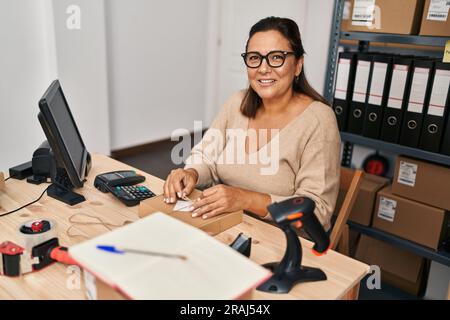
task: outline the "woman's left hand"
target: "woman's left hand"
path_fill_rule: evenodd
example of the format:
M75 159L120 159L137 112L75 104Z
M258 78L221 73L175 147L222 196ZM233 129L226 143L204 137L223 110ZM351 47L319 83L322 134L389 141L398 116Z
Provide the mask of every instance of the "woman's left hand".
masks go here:
M221 214L242 210L246 207L247 198L244 190L234 187L219 184L203 191L201 198L194 201L192 206L193 210L192 217L201 217L205 219Z

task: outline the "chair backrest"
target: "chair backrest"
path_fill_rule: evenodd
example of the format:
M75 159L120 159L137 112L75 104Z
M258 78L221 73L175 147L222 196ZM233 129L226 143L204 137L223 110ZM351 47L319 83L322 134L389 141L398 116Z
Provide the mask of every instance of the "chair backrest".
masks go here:
M1 171L0 173L0 190L3 190L5 188L4 175Z
M345 237L347 242L347 248L348 246L348 230L347 221L356 199L361 184L363 180L364 172L361 170L353 170L345 167L341 167L340 186L340 190L347 190L344 200L338 214L330 236L331 249L335 250L340 241L342 237Z

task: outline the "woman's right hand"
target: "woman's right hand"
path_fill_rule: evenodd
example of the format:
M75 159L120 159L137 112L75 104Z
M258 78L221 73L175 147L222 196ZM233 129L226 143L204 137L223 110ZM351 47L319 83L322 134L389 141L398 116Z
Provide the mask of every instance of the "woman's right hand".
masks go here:
M176 169L171 171L166 180L164 184L164 202L169 203L175 203L178 195L179 199L190 194L194 189L198 180L198 172L194 169L191 168L187 169Z

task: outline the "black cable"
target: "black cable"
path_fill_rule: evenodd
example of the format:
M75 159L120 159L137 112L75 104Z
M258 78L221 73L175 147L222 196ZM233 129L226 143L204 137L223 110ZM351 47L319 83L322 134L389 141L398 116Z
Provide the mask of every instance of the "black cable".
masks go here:
M11 179L11 175L10 177L4 179L4 181L6 181L10 179Z
M19 208L12 211L1 214L0 217L4 217L5 216L13 213L18 211L22 209L39 201L40 200L51 185L49 185L42 193L39 197L39 198Z

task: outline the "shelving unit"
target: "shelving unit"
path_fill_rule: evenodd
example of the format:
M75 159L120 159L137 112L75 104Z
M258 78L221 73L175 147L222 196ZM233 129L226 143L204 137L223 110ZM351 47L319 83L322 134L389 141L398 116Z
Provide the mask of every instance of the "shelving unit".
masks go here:
M356 231L371 237L391 244L403 249L411 252L419 256L430 259L450 267L450 253L443 251L435 251L431 249L407 240L398 237L372 227L368 227L351 221L347 221L350 228Z
M346 132L340 132L341 140L349 143L368 147L382 151L401 154L407 156L420 159L430 161L439 164L450 166L450 156L445 155L426 151L424 150L387 142L380 140L368 138L363 136Z
M360 52L375 51L383 51L391 53L405 53L405 49L387 48L378 46L374 48L369 47L371 42L384 43L391 43L407 45L438 47L444 47L450 37L438 37L411 35L388 34L367 32L344 32L340 29L345 0L336 0L334 9L329 51L327 72L325 82L325 91L324 95L328 102L332 103L333 97L337 62L339 51L339 47L353 48ZM373 139L358 135L345 132L341 132L341 138L344 143L342 159L342 165L350 167L352 158L353 146L358 145L369 147L374 149L391 153L404 155L423 160L429 161L443 165L450 166L450 156L430 152L397 144L385 142L381 140ZM418 255L441 263L450 267L450 253L442 251L435 251L412 242L395 236L377 229L360 225L349 221L348 224L350 228L364 234L402 248ZM443 48L442 51L424 51L423 55L438 57L442 57L443 53ZM341 42L341 40L356 40L357 44L350 45Z
M433 46L444 47L446 42L450 38L442 37L425 36L411 35L405 35L389 34L366 32L342 32L342 30L339 34L341 40L355 40L371 42L375 42L392 43L414 45Z

